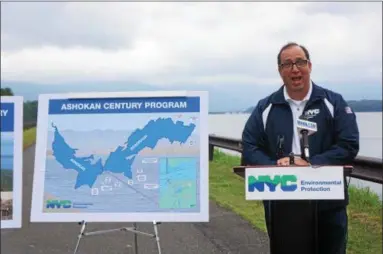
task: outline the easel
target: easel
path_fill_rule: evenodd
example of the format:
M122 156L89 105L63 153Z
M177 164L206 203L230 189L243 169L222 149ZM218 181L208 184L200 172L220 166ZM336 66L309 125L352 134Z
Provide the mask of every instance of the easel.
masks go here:
M160 239L159 237L157 225L162 224L159 222L153 221L154 230L154 234L152 234L140 231L137 230L137 224L133 222L133 227L126 227L114 229L106 230L102 230L90 232L85 232L87 222L83 221L82 221L77 224L81 225L80 233L78 236L78 240L75 249L74 254L76 254L78 250L80 242L83 236L87 236L96 235L114 232L119 231L126 232L130 232L134 233L134 254L138 254L138 249L137 234L139 234L151 237L156 239L158 254L161 254Z

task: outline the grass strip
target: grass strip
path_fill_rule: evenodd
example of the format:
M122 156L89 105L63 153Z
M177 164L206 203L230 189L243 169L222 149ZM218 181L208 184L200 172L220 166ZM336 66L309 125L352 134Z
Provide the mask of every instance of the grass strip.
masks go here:
M23 148L25 149L34 144L36 140L36 127L32 128L29 129L25 130L24 129L23 136Z

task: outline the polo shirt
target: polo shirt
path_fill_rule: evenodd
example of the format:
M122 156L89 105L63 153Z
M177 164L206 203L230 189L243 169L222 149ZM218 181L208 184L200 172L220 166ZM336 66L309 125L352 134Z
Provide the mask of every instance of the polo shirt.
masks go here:
M300 134L298 133L297 126L297 121L302 114L305 107L307 103L310 98L312 91L312 81L310 81L309 91L308 92L306 96L301 101L292 99L288 94L285 85L283 91L285 100L289 103L292 113L293 117L294 129L293 127L294 133L294 135L292 145L292 151L295 155L300 156L302 151L301 148Z

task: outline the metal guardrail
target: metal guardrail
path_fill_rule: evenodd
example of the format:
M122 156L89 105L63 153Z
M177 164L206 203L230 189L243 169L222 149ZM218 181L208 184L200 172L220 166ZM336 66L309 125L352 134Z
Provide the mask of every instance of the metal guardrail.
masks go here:
M383 184L383 160L376 158L361 156L357 156L353 162L352 165L354 168L349 176L354 178L368 181ZM217 147L237 152L242 153L242 143L241 139L238 139L220 136L214 135L209 135L209 160L213 160L214 148ZM241 155L241 166L243 166L242 157Z

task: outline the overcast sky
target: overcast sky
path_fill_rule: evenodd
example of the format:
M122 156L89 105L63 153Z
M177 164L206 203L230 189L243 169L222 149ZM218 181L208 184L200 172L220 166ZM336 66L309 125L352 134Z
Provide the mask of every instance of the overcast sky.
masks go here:
M102 80L137 81L153 85L171 85L180 83L216 85L225 84L277 84L281 82L277 71L276 56L281 46L287 42L295 41L308 47L312 57L313 67L312 79L318 82L348 83L353 84L359 82L381 85L382 75L382 3L221 3L16 3L1 3L1 80L25 81L50 84L70 82Z

